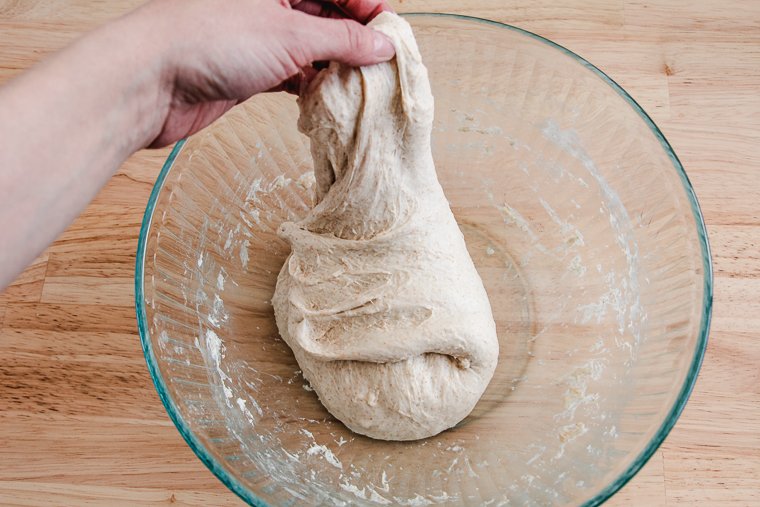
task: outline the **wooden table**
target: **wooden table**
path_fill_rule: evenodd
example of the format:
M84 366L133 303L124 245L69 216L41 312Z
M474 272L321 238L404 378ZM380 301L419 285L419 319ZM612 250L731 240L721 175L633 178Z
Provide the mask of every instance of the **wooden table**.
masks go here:
M616 505L760 505L760 188L760 3L756 0L658 0L399 0L395 6L402 11L452 11L504 21L546 36L586 57L615 79L638 100L660 126L685 165L703 207L712 243L716 285L713 325L708 351L695 391L677 426L641 473L611 501ZM0 505L242 505L197 459L172 425L154 390L140 348L133 308L133 269L139 226L150 189L168 150L136 153L121 169L80 218L0 296ZM133 7L138 1L60 0L0 0L0 82L8 79L83 32Z

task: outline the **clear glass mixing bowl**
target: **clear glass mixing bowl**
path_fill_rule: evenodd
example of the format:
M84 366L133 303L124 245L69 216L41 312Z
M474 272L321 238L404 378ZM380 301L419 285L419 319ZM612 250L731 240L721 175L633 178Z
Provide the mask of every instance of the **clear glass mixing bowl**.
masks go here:
M631 97L595 67L567 50L537 36L502 24L455 15L409 15L429 71L436 103L433 151L440 179L490 298L501 344L500 363L488 390L471 415L455 428L424 441L398 443L378 441L353 434L323 409L276 330L270 298L289 247L275 233L281 221L301 218L310 207L313 180L307 140L296 131L297 108L293 97L282 94L256 96L195 137L178 143L161 172L148 204L140 237L136 273L137 316L147 362L161 398L178 429L201 460L236 494L255 505L560 505L597 504L610 496L639 470L672 428L694 384L706 344L711 308L711 263L704 224L693 192L682 167L662 134Z

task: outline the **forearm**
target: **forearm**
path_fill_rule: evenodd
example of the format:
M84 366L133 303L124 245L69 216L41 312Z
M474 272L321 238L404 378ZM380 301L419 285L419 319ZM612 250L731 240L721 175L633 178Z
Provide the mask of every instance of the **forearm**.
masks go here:
M152 27L149 17L139 11L90 33L49 60L0 88L0 222L3 226L0 242L0 291L73 220L130 154L150 143L159 134L169 104L160 31ZM103 58L104 48L108 48L108 59Z

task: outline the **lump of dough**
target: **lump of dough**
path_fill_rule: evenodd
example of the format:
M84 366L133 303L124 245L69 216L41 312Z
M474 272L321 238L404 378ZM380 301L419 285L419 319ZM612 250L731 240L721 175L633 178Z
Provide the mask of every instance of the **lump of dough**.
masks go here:
M388 35L396 47L397 57L391 62L357 69L334 63L318 74L300 99L299 129L310 137L316 182L316 205L302 221L283 223L279 232L293 248L278 277L273 303L279 332L292 350L304 374L329 412L357 433L384 440L411 440L429 437L457 424L471 412L493 375L499 351L495 327L487 295L436 176L430 145L433 115L433 100L427 75L409 24L395 14L381 13L370 25Z

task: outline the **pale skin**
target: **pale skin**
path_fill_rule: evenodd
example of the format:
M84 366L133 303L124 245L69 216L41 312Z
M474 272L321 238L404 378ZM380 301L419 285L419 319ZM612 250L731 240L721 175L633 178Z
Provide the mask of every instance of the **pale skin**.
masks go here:
M386 37L363 25L389 6L382 0L154 0L135 11L88 34L45 61L0 87L0 290L6 286L67 227L130 155L141 148L166 146L205 127L235 105L260 92L279 90L298 91L299 83L314 73L313 62L334 60L351 65L370 65L391 59L395 51Z

